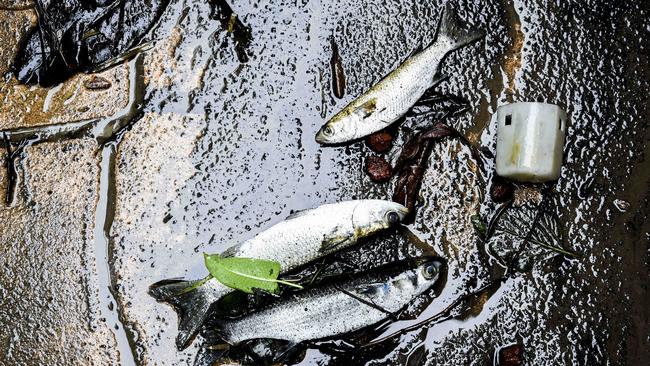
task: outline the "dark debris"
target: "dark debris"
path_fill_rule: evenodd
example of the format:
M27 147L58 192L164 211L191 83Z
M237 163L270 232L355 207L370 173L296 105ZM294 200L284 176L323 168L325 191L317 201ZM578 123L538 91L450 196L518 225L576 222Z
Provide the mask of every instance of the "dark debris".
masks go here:
M365 171L374 182L380 183L387 182L391 178L393 173L391 165L381 156L368 156L366 159L366 164Z

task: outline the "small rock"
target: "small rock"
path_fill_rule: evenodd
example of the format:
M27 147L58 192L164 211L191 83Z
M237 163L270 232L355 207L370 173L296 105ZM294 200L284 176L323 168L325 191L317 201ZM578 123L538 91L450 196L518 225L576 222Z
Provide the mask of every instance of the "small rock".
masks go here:
M503 178L498 176L494 176L490 190L490 195L493 201L497 203L502 203L513 199L514 193L514 185L510 182Z
M613 203L614 203L614 205L619 211L623 213L628 211L629 210L631 206L630 202L620 199L615 199Z
M392 146L393 136L389 133L385 131L379 131L367 137L366 142L370 149L378 153L382 153L388 150Z
M165 224L169 222L172 218L173 216L169 213L164 216L166 217L163 217L162 222Z
M369 156L366 161L366 172L370 177L374 181L379 183L388 181L392 176L392 168L390 164L382 157L378 156Z
M93 90L105 90L111 87L112 86L111 82L107 79L99 76L93 76L90 78L85 80L84 82L84 86L86 89Z
M523 364L523 346L520 344L514 344L500 349L498 353L498 361L496 364L500 366L518 366Z

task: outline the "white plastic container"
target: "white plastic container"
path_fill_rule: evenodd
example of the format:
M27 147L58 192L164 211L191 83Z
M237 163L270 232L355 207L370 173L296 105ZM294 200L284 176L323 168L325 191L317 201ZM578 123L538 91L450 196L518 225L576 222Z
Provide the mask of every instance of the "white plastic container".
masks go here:
M497 143L496 170L498 175L517 181L528 182L544 182L559 179L563 155L567 116L563 110L556 105L541 103L524 102L505 105L497 108Z

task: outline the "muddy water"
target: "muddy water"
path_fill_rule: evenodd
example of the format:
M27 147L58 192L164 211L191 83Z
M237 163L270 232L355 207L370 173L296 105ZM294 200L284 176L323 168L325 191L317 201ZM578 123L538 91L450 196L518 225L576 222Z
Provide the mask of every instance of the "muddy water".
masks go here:
M193 362L199 342L184 352L174 350L176 316L170 308L146 296L147 285L162 278L204 276L200 253L222 250L283 219L290 211L347 198L389 198L391 186L372 184L361 169L368 150L360 143L338 148L320 148L312 138L323 121L398 64L418 43L431 41L440 4L411 1L387 5L381 1L331 3L322 1L246 1L231 5L252 32L248 63L240 64L232 38L217 20L210 19L208 4L172 1L151 37L156 45L143 58L144 95L141 118L132 118L133 126L102 151L95 138L66 139L27 146L17 163L18 179L14 204L0 209L0 325L0 364L183 364ZM375 364L488 364L499 347L521 342L527 364L647 364L650 333L648 326L648 215L650 175L647 121L649 117L648 9L632 4L621 6L583 2L558 5L551 1L505 1L493 3L459 1L456 7L463 19L488 32L485 41L449 57L443 70L452 77L440 89L468 98L473 110L449 123L466 133L472 142L494 152L496 126L489 121L497 106L509 101L545 101L563 105L570 115L565 164L552 201L565 231L566 245L583 256L574 260L540 260L531 271L508 278L468 313L402 335L361 355L359 361ZM423 206L410 231L448 260L448 280L439 297L417 303L409 313L420 320L438 313L456 300L502 274L499 264L484 255L469 218L476 213L489 215L495 208L485 197L494 162L478 162L463 144L450 140L435 147L423 186ZM2 101L0 128L10 129L100 118L94 127L124 109L129 100L129 65L104 73L113 85L108 91L85 91L82 75L55 89L25 88L9 77L0 90ZM10 46L2 50L2 70L6 69L19 36L33 20L28 11L1 11L0 27ZM331 92L329 37L334 35L346 70L346 95L339 101ZM302 363L315 364L336 358L309 348ZM414 321L403 320L386 331L400 330ZM110 175L111 147L115 146L114 177ZM6 189L7 175L0 173L0 188Z

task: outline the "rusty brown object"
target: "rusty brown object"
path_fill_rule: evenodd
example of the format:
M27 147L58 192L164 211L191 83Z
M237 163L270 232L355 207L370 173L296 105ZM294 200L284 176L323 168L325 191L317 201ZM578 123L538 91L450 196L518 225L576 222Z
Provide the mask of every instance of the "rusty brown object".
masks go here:
M460 133L455 129L443 123L437 123L429 130L422 134L421 138L424 140L438 140L447 137L461 137Z
M433 143L430 141L423 141L416 154L412 159L409 164L403 166L400 171L393 196L393 201L401 204L408 208L413 214L422 179L427 167L427 163L431 152Z
M339 52L338 47L333 37L330 38L332 53L330 61L331 70L332 78L332 89L335 96L340 99L345 95L345 75L343 66Z
M437 123L430 129L414 137L405 144L401 154L398 158L395 169L399 174L393 195L393 201L401 204L409 209L411 218L413 217L418 196L423 177L425 173L434 142L446 137L462 137L458 131L451 127L443 123Z
M497 203L501 203L509 201L513 199L515 189L513 184L509 181L501 177L495 175L492 180L492 184L490 188L490 195L493 201Z
M366 139L366 143L369 148L373 151L377 153L383 153L387 151L387 150L391 148L394 137L389 133L385 131L379 131L370 135Z
M522 344L514 344L500 349L498 353L498 361L496 364L500 366L518 366L523 365L523 358L524 352Z
M366 172L370 177L374 181L380 183L388 181L392 176L393 173L391 165L381 156L369 156L366 161Z

